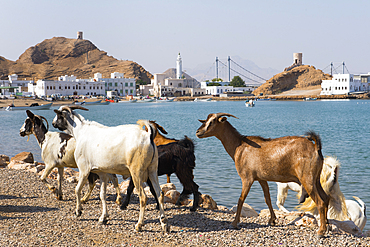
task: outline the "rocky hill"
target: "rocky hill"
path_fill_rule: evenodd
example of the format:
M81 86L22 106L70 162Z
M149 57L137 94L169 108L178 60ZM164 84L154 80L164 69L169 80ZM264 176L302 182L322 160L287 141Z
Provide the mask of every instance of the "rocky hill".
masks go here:
M262 93L265 95L272 95L277 94L293 89L300 89L309 88L320 87L322 80L330 80L331 76L322 72L321 70L317 69L313 66L307 65L303 65L294 68L288 71L285 71L275 75L266 82L256 89L253 93L255 95Z
M51 39L47 39L36 45L27 49L15 63L0 56L0 79L7 79L7 75L15 73L20 79L24 78L45 79L55 79L60 76L65 75L74 75L78 78L92 78L94 73L99 72L106 78L110 77L110 73L115 72L123 72L126 78L133 78L140 79L150 84L150 80L153 76L140 65L133 61L119 60L111 56L108 56L106 52L100 50L91 42L87 40L77 39L70 39L62 37L55 37Z

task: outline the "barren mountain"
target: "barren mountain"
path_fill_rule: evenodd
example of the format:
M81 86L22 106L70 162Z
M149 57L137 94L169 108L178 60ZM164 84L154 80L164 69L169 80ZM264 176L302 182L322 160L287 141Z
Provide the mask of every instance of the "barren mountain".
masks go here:
M331 76L322 72L321 70L317 69L313 66L307 65L303 65L294 68L288 71L285 71L275 75L255 90L253 94L257 95L261 93L265 95L278 94L292 89L315 88L315 87L319 88L321 84L322 80L330 80Z
M110 77L110 73L115 72L123 72L126 78L133 78L140 79L149 83L153 76L140 65L133 61L119 60L111 56L108 56L106 52L100 50L91 42L87 40L77 39L70 39L62 37L55 37L51 39L47 39L36 45L27 49L15 63L0 56L0 79L7 79L7 75L15 73L19 78L50 79L55 79L60 76L65 75L74 75L78 78L92 78L94 73L99 72L106 78Z

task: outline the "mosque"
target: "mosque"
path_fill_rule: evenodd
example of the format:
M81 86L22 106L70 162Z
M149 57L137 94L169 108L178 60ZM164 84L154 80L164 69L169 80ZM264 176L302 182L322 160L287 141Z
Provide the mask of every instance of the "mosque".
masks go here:
M163 73L157 73L153 75L154 77L149 85L140 85L140 95L154 95L155 97L192 96L198 96L205 95L206 92L205 89L200 88L200 84L198 81L182 71L182 60L180 52L177 57L176 65L176 69L173 68L169 69Z

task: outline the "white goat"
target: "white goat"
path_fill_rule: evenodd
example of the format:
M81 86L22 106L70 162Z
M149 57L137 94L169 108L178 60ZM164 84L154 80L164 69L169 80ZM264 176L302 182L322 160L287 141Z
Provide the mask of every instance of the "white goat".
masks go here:
M62 186L64 167L77 168L77 165L74 158L75 145L76 143L74 138L70 135L64 133L48 131L48 121L42 116L36 115L27 109L26 113L28 117L26 119L20 130L20 136L27 136L34 135L41 149L41 156L45 164L45 168L40 180L55 194L58 200L62 200L63 195L62 190ZM89 175L89 189L82 200L83 203L87 201L95 185L98 175L91 173ZM58 176L57 178L58 184L57 188L48 183L46 179L54 168L58 168ZM116 203L120 204L122 198L121 196L117 177L111 173L108 178L112 181L117 193ZM47 129L42 121L45 120L47 124Z
M358 201L350 200L346 200L343 194L340 189L338 181L340 164L336 158L328 156L324 160L323 168L320 177L320 181L324 190L330 197L328 211L328 219L334 219L340 221L345 221L349 220L353 221L356 226L362 231L364 229L367 220L365 203L358 197L353 197ZM318 213L316 205L311 198L307 198L305 202L297 207L299 209L303 211L307 211L313 213L316 217Z
M106 173L120 174L124 176L131 176L134 183L139 192L140 206L139 220L135 227L136 231L141 231L144 224L143 218L147 199L143 187L143 183L149 178L159 199L160 221L163 231L168 233L169 227L164 212L164 195L160 188L157 175L158 161L158 154L156 146L153 141L155 134L155 130L148 120L139 120L137 125L122 125L114 127L108 127L93 121L86 120L80 115L74 112L73 109L89 110L78 105L69 107L64 105L54 112L57 114L53 121L53 126L61 130L73 135L76 140L75 159L80 172L79 175L79 181L76 187L77 204L76 207L76 215L80 217L82 210L80 195L82 186L85 182L89 173L93 171L99 175L102 181L101 191L100 195L102 203L102 214L99 219L99 223L105 223L108 217L106 201L106 190L107 178ZM148 131L143 130L144 125Z

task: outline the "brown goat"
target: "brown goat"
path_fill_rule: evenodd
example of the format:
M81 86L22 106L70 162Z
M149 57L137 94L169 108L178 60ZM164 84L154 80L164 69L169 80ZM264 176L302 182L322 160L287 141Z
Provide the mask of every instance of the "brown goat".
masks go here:
M243 136L228 122L226 117L236 117L230 114L224 113L208 114L207 120L199 120L202 124L198 129L196 133L198 138L204 138L214 136L220 140L227 152L235 162L236 169L242 181L242 191L238 202L237 213L232 225L236 228L240 221L240 217L242 206L247 196L254 181L258 181L263 189L265 200L270 212L270 217L269 224L275 225L276 217L272 205L267 181L282 182L295 182L301 184L308 194L315 202L319 211L321 224L318 233L318 237L323 237L326 231L327 217L329 198L321 186L320 181L320 175L323 164L323 157L321 151L321 141L319 136L312 131L307 133L308 137L289 136L273 139L267 139L257 136Z

